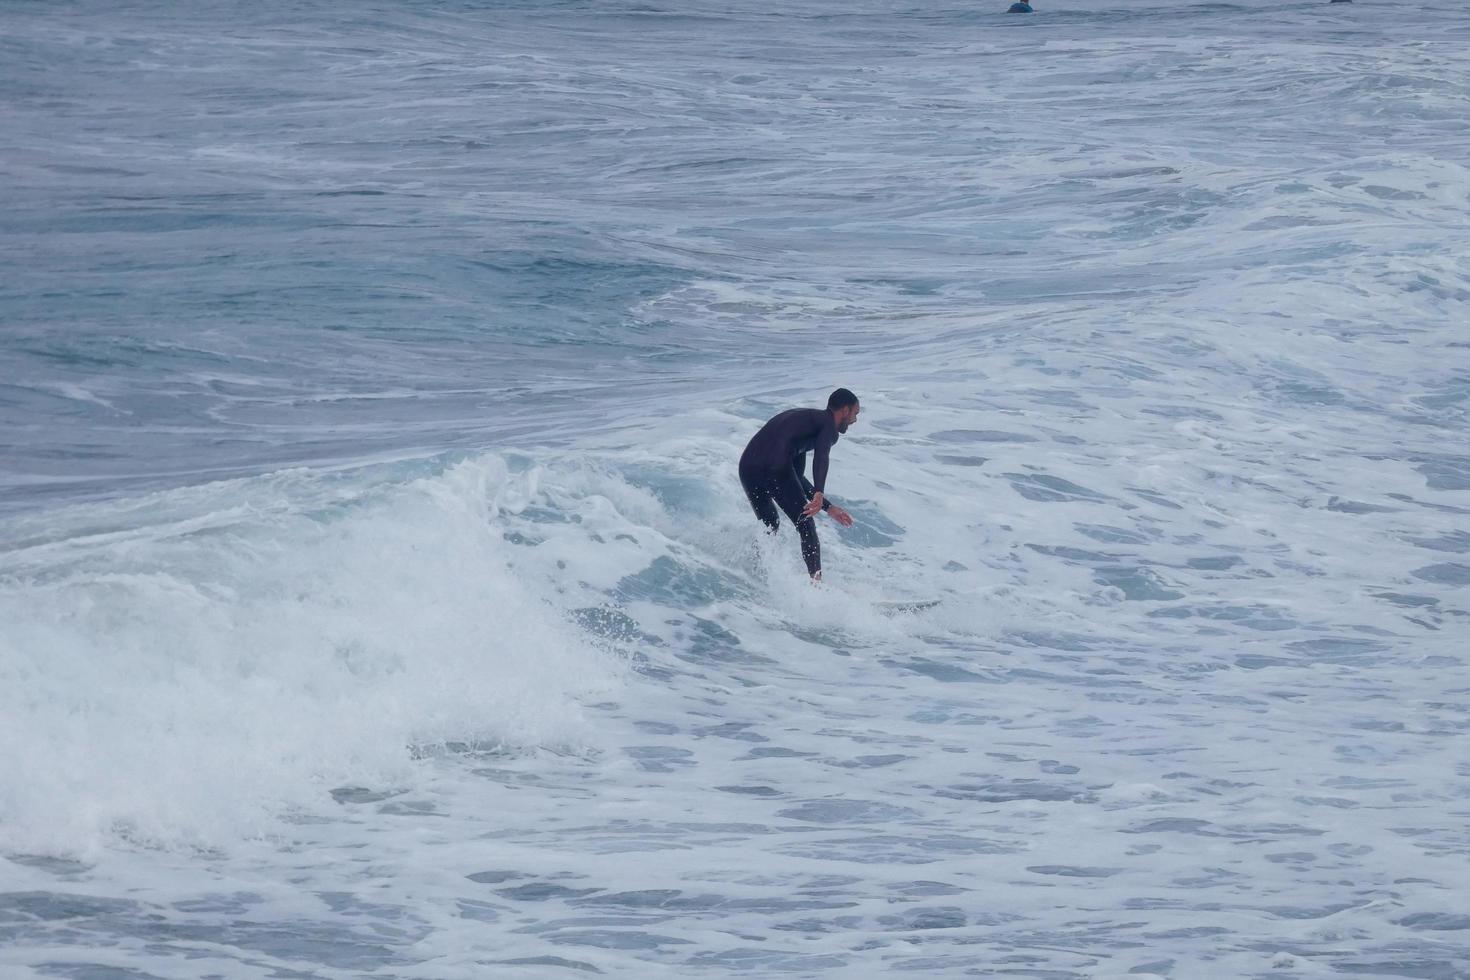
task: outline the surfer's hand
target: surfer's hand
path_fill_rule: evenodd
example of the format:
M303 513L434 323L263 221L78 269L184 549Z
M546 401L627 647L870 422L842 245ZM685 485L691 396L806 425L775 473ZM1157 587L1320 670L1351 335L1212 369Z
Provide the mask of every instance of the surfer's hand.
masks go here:
M853 525L853 520L849 513L844 509L835 504L828 507L828 514L843 527L849 527Z
M811 517L821 511L823 502L823 495L821 491L817 491L809 501L802 511L802 517Z

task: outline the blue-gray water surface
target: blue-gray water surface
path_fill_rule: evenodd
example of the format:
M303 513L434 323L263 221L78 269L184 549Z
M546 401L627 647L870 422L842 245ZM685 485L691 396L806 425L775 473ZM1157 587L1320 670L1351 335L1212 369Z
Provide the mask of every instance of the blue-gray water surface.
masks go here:
M75 980L631 976L1469 978L1470 456L1465 437L1470 395L1470 11L1459 3L1047 0L1020 16L998 3L608 1L237 3L13 2L0 15L0 976ZM828 489L857 523L821 522L826 582L808 585L790 528L767 540L733 476L741 446L769 414L822 400L838 384L859 392L863 416L834 449ZM931 599L939 605L897 613L884 600Z

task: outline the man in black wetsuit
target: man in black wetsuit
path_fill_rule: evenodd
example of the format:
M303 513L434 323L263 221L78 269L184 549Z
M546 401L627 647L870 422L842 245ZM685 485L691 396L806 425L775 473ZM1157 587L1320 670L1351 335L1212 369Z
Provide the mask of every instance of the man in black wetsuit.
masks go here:
M741 482L758 518L774 533L780 526L778 506L796 526L800 537L802 556L813 581L821 581L820 547L813 518L818 511L825 510L843 526L852 526L852 517L842 508L831 503L824 496L830 448L859 416L860 406L856 395L841 387L829 396L827 409L791 409L772 417L748 443L738 464ZM813 452L812 482L805 479L806 452Z

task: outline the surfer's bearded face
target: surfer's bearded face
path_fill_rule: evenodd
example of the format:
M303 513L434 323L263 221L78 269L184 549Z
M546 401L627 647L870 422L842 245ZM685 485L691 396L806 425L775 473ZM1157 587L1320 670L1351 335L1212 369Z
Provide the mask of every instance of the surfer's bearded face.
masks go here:
M845 433L850 425L856 421L860 411L860 405L854 404L839 410L836 414L836 421L838 432L841 434Z

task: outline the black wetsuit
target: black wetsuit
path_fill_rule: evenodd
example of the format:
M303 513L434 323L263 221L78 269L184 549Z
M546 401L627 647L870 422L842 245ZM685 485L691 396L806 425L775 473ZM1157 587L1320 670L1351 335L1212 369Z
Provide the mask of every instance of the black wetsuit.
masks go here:
M795 525L800 536L802 555L809 573L815 575L821 569L820 547L813 518L803 516L801 512L815 492L823 491L829 463L829 450L839 437L833 413L819 409L792 409L779 414L766 423L747 445L740 459L739 472L742 484L756 514L773 532L780 528L778 506ZM813 452L813 483L805 475L806 454ZM831 506L824 498L823 509Z

